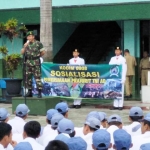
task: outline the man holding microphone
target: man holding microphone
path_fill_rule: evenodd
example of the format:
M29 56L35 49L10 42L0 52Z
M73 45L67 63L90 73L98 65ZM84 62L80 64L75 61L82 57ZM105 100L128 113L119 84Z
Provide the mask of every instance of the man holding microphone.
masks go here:
M25 56L26 61L25 78L25 83L28 90L28 94L27 92L26 97L32 97L32 77L34 77L37 85L38 93L38 98L42 98L41 90L42 90L41 73L41 64L40 57L44 55L45 54L45 50L42 43L36 40L35 41L35 37L33 31L29 31L27 34L27 41L24 45L24 46L21 50L21 54L24 54Z

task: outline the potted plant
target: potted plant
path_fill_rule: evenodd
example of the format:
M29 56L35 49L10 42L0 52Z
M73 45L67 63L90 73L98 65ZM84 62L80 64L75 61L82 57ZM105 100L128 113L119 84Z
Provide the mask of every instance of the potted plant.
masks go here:
M9 78L10 79L5 79L6 83L6 93L10 96L16 96L20 95L21 91L21 85L22 79L16 79L14 78L14 74L15 70L17 70L19 65L21 65L22 59L21 54L16 53L12 48L12 51L8 50L6 46L1 46L0 49L0 53L2 54L4 62L5 69ZM27 27L26 29L25 25L18 26L18 22L17 19L11 18L13 19L9 19L6 23L0 23L0 30L1 38L5 37L11 41L12 46L13 48L13 44L14 38L18 37L23 38L23 33L27 32ZM10 55L9 53L10 51Z

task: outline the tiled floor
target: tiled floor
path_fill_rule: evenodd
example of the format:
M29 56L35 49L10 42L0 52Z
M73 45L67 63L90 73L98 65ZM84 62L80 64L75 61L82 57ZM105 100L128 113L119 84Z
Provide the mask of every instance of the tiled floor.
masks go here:
M106 115L109 116L113 114L117 114L121 116L124 124L129 124L128 117L129 109L125 109L121 111L117 110L113 111L108 109L109 108L95 108L94 106L88 105L86 106L84 106L80 109L70 109L69 112L69 119L70 119L74 122L75 126L79 127L83 126L83 124L85 120L86 116L90 111L94 111L94 110L99 111L103 111L108 114ZM124 104L124 106L139 106L143 108L147 108L147 110L145 109L143 110L145 114L149 112L150 104L144 104L139 101L126 101ZM42 126L45 126L46 124L46 117L44 116L28 116L28 117L27 121L32 120L36 120L40 122ZM14 114L12 114L12 105L10 104L2 104L1 102L0 107L5 107L9 111L11 115L10 118L13 118L14 116ZM111 105L110 103L109 106Z

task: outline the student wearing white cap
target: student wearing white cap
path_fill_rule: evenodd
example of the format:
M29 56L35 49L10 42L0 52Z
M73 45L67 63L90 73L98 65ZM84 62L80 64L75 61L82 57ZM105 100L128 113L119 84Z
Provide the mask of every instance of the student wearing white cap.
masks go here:
M62 114L58 113L57 113L53 115L51 119L51 126L52 130L50 134L46 134L48 135L44 137L46 138L43 139L43 144L42 145L46 147L49 142L55 139L55 138L58 134L58 131L56 130L58 126L60 120L61 121L64 117Z
M80 54L78 49L74 49L73 52L73 58L69 60L69 65L85 65L85 63L84 59L80 58L79 55ZM82 99L74 99L74 102L72 106L70 106L70 108L74 108L78 109L82 107L81 106ZM77 85L72 89L77 91L74 92L79 91L77 86L77 90L76 87Z
M109 150L107 149L111 148L112 144L111 145L110 133L103 129L100 129L98 130L93 133L92 140L92 148L95 150Z
M129 116L129 121L133 122L129 125L125 126L123 126L123 129L127 131L131 136L140 135L141 133L141 125L140 120L143 119L143 112L141 108L139 107L133 107L130 109Z
M54 131L51 127L51 120L54 114L58 113L59 112L55 109L49 109L47 112L46 116L46 120L47 124L43 129L43 131L39 138L37 139L38 143L41 143L39 144L43 145L43 141L45 137L53 133Z
M39 122L35 121L30 121L26 123L24 127L24 131L23 134L24 140L21 142L29 142L31 145L33 149L34 150L44 150L44 146L40 145L36 140L36 138L38 138L40 134L41 128L41 126Z
M150 143L144 143L146 144L142 144L140 147L140 150L149 150L150 148Z
M147 113L142 121L141 119L141 130L142 134L141 135L133 136L132 138L133 144L133 148L132 146L131 150L138 150L142 144L149 143L150 141L150 113L148 113L148 115Z
M55 107L56 110L66 118L68 118L68 114L69 108L67 104L68 103L63 102L59 102L61 103L58 103Z
M121 90L122 95L121 97L114 99L113 107L110 109L113 110L117 109L121 110L123 109L124 97L124 86L126 78L127 67L126 60L121 54L122 52L120 48L118 46L115 50L115 55L117 56L112 57L109 63L111 65L122 65L122 78L121 82L122 86L122 92Z
M126 131L122 129L117 129L119 130L114 131L113 135L114 139L114 143L113 148L116 150L128 150L133 146L132 142L131 135L126 132Z
M8 124L4 122L1 122L0 125L0 150L5 150L6 147L6 150L8 146L12 141L12 127Z
M67 140L67 144L69 148L69 150L87 150L87 143L84 141L85 140L80 137L73 137Z
M30 110L29 109L27 105L23 104L19 104L16 108L15 114L17 115L12 119L8 121L8 125L9 123L12 127L12 132L13 134L16 133L22 134L23 132L24 125L27 123L25 121L27 117Z
M33 150L31 144L28 142L21 142L15 146L14 149L15 150Z
M83 138L87 143L87 150L92 150L92 146L91 148L92 142L92 136L95 131L99 129L100 129L100 121L96 118L92 117L88 117L90 118L87 118L84 124L83 133L85 136L83 136Z
M108 119L108 124L109 128L108 126L107 131L110 133L111 137L111 143L114 144L113 134L115 130L120 129L118 128L122 128L122 120L120 116L115 114L113 115L111 115Z

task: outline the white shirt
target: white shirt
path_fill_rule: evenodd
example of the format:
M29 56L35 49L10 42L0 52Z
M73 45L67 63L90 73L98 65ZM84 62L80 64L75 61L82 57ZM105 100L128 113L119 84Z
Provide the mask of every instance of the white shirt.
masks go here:
M92 143L92 138L93 132L92 132L90 133L89 133L86 135L82 137L86 142L87 144L87 150L93 150L92 145L93 141Z
M69 60L69 64L72 65L84 65L85 63L84 59L83 59L79 57L75 58L73 58Z
M112 146L114 144L114 140L113 136L114 130L115 132L118 128L119 129L116 125L112 125L106 130L110 133ZM109 148L112 149L113 150L113 148Z
M0 150L5 150L3 145L0 144Z
M10 144L8 144L7 148L4 149L6 150L14 150L13 146ZM0 149L1 150L1 147Z
M112 57L109 63L111 65L122 65L122 82L125 82L127 69L126 60L122 55L118 55L120 56L116 56Z
M143 134L137 136L133 136L132 139L133 147L129 149L132 150L139 150L141 145L147 143L149 143L150 141L150 131L148 131Z
M56 130L52 130L54 131L49 134L48 133L46 137L45 135L45 138L43 140L43 146L46 147L50 141L54 140L58 134L58 131Z
M51 127L51 126L52 125L48 124L44 127L42 135L38 138L36 140L39 144L43 145L43 142L46 136L47 138L48 135L52 135L54 131Z
M75 127L75 129L74 129L76 133L75 136L76 137L80 137L84 138L85 135L83 133L83 127Z
M16 116L15 117L7 122L9 124L12 126L12 134L17 133L22 134L24 129L24 125L27 123L21 118Z
M15 133L14 135L13 133L12 139L18 143L20 143L23 139L23 134L21 134Z
M41 145L34 139L29 137L25 138L22 142L29 142L31 145L33 150L44 150L45 148Z
M123 126L123 129L127 131L131 136L134 136L141 135L141 129L140 125L142 125L138 122L133 122L129 125L125 126ZM134 131L134 127L135 128L138 127L137 130Z

